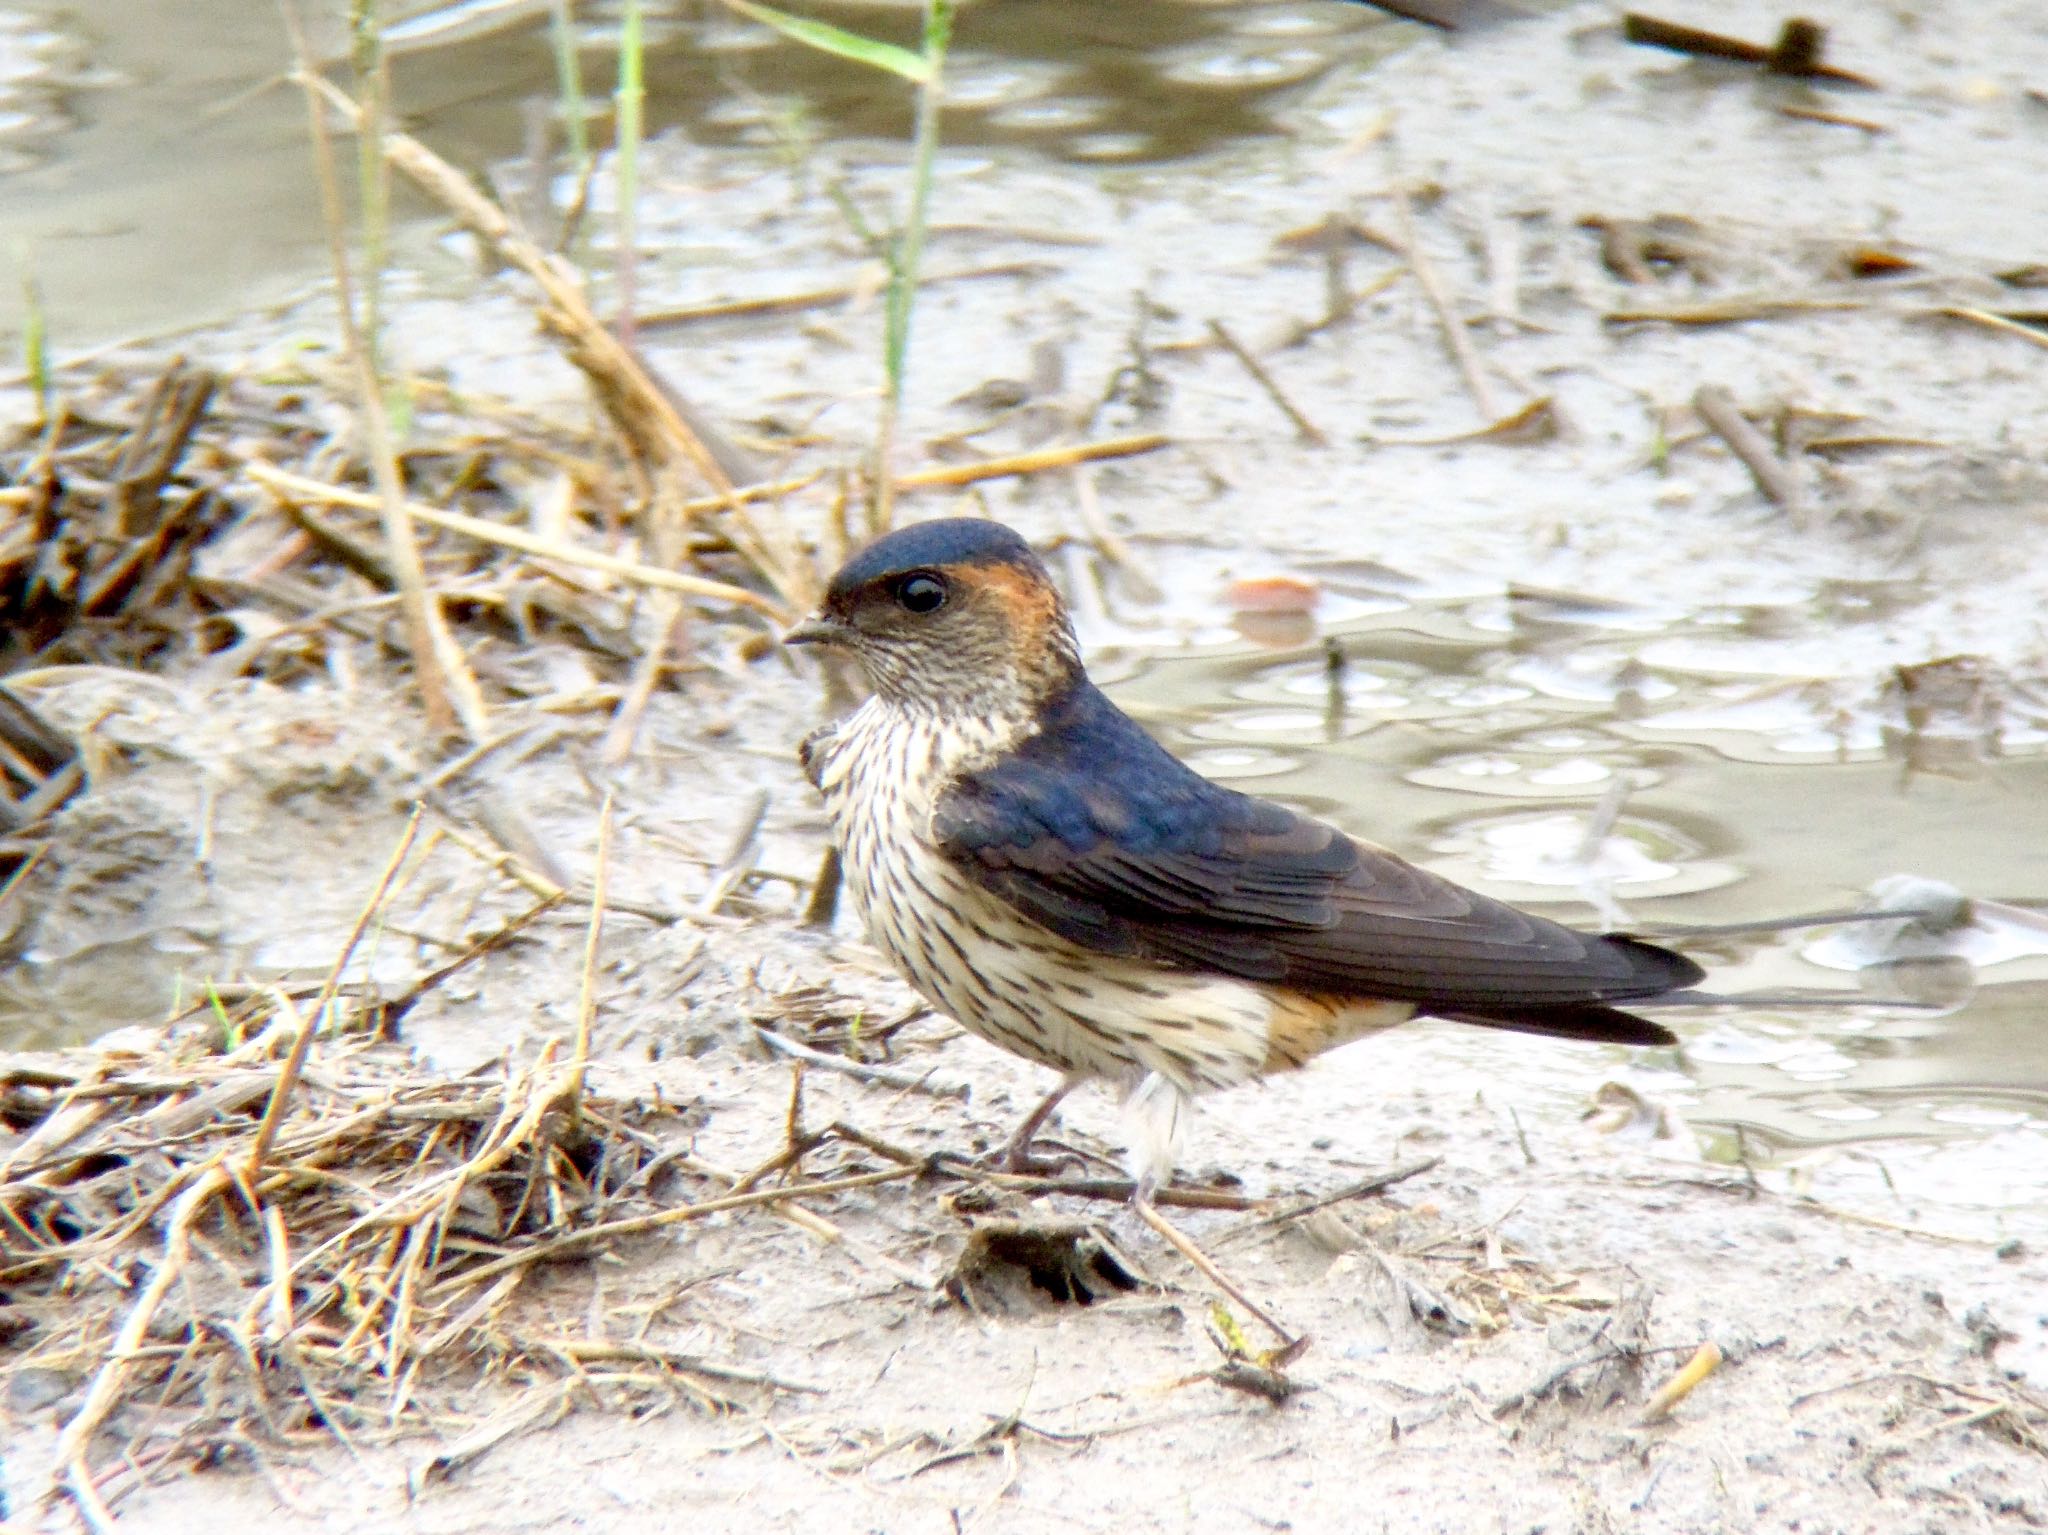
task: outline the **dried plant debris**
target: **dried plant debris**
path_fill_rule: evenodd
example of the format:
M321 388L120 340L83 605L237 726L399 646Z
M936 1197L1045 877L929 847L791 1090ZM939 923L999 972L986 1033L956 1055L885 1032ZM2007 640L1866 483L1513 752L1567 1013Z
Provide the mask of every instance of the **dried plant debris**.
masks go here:
M1411 1209L1389 1202L1344 1211L1321 1206L1296 1224L1320 1249L1338 1252L1328 1277L1372 1299L1390 1341L1418 1348L1434 1338L1481 1338L1501 1334L1518 1325L1553 1326L1560 1322L1605 1317L1627 1297L1628 1284L1602 1272L1574 1273L1541 1260L1500 1235L1494 1224L1471 1227L1450 1224L1429 1204ZM1241 1230L1252 1234L1269 1223L1249 1221Z
M418 566L488 702L613 709L615 739L626 744L651 688L673 680L672 645L756 657L782 621L814 596L819 555L789 501L818 486L813 503L845 477L845 446L784 434L754 447L790 466L759 479L634 356L593 320L569 277L491 219L493 209L421 147L397 135L389 148L402 168L516 251L563 346L589 376L602 413L597 428L565 428L416 377L389 381L407 401L406 437L396 458ZM255 379L120 353L63 371L47 420L0 432L0 675L77 662L164 671L198 664L215 681L247 677L285 683L362 666L361 650L402 663L412 654L402 629L398 559L369 457L335 416L328 381L312 373ZM1152 433L911 469L896 478L897 494L948 489L1161 450L1169 439ZM585 685L565 687L551 638L587 659Z
M75 741L43 720L36 712L5 688L0 686L0 837L12 836L31 827L62 806L83 782L83 770ZM0 842L0 877L8 877L25 864L30 854L19 847Z
M1599 233L1602 260L1612 274L1631 284L1648 284L1667 274L1682 273L1704 283L1715 277L1720 243L1699 220L1684 215L1666 214L1643 218L1617 218L1594 214L1581 218L1579 226Z
M811 1050L841 1056L851 1061L873 1065L892 1063L900 1058L899 1036L906 1027L932 1015L922 1003L878 1017L870 1016L862 1005L830 985L802 984L778 991L767 998L772 1010L751 1020L758 1029L775 1034L781 1041L799 1041Z
M1629 11L1623 15L1623 35L1629 42L1671 50L1692 56L1755 65L1769 73L1876 90L1877 83L1866 76L1825 63L1826 29L1807 18L1794 17L1784 22L1776 40L1770 46Z
M151 382L132 405L128 421L112 421L63 409L11 452L0 449L0 488L15 492L0 500L0 671L14 670L32 657L137 663L164 649L198 615L190 582L194 552L232 515L217 476L191 461L193 442L217 394L218 377L178 360ZM60 638L69 642L52 656Z
M1703 385L1695 393L1693 403L1698 418L1723 441L1750 472L1760 491L1774 504L1791 516L1796 526L1804 526L1805 500L1793 469L1778 454L1768 440L1746 417L1728 390L1718 385Z
M1309 1340L1305 1336L1276 1349L1260 1351L1252 1348L1236 1318L1221 1303L1212 1306L1205 1327L1212 1343L1224 1357L1221 1364L1204 1378L1223 1388L1256 1397L1275 1407L1282 1406L1305 1388L1286 1374L1287 1368L1307 1350Z
M529 1066L452 1079L364 1032L339 1035L313 1049L262 1158L258 1129L302 1020L276 993L224 1017L239 1045L221 1052L198 1032L170 1029L150 1052L25 1052L0 1057L0 1323L10 1341L9 1388L43 1394L65 1423L57 1457L79 1501L107 1499L154 1466L218 1458L246 1445L388 1437L459 1425L479 1382L580 1381L586 1399L622 1407L681 1398L717 1410L759 1401L790 1383L665 1346L652 1337L558 1336L519 1304L520 1290L549 1264L709 1212L701 1203L646 1211L658 1158L672 1178L691 1167L660 1136L688 1128L689 1110L584 1091L579 1067L546 1048ZM769 1206L786 1191L714 1195L709 1210ZM446 1448L427 1471L438 1476L474 1451ZM108 1459L101 1435L126 1447Z
M2048 1396L2012 1382L2000 1387L1968 1386L1917 1371L1885 1371L1857 1377L1798 1397L1789 1404L1795 1423L1806 1408L1843 1393L1874 1393L1885 1403L1882 1414L1892 1445L1901 1446L1959 1428L1979 1428L2033 1454L2048 1458Z
M1869 313L1901 320L1960 322L2047 347L2040 309L2016 301L2015 289L2024 290L2028 269L1943 253L1865 232L1790 235L1782 229L1674 213L1629 218L1592 213L1580 217L1578 226L1597 235L1600 262L1613 277L1633 287L1689 290L1689 297L1667 301L1629 299L1603 315L1609 325L1714 326L1835 313Z
M366 642L399 655L393 577L361 455L333 439L318 406L297 384L220 379L176 364L157 377L114 362L95 378L78 380L51 422L0 445L0 670L76 662L157 668L203 660L214 674L288 681L326 666L332 648ZM664 571L649 578L639 562L595 550L592 530L635 505L605 444L551 436L523 424L422 407L404 460L412 495L450 527L426 542L428 578L453 618L526 643L542 632L558 634L593 656L594 670L616 672L638 649L632 630L640 596L656 583L730 608L766 604L726 544L700 540L699 559L724 581ZM490 674L501 695L534 691L515 658ZM553 527L553 537L520 536L537 523Z
M1605 1410L1635 1393L1640 1386L1652 1296L1648 1288L1632 1286L1624 1290L1612 1308L1595 1317L1567 1317L1551 1324L1549 1340L1554 1353L1565 1357L1543 1374L1492 1404L1495 1417L1525 1412L1545 1400L1573 1401L1591 1410Z

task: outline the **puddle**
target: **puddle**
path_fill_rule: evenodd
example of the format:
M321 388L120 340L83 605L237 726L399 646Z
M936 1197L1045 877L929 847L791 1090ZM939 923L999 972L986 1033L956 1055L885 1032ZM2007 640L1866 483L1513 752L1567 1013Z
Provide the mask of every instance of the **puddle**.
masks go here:
M0 8L0 338L21 325L20 262L41 284L53 340L60 350L246 310L322 274L326 258L300 98L278 82L289 48L275 13L233 0L157 0L147 29L134 28L131 0L74 0L49 20ZM1091 7L1081 27L1068 0L1009 0L965 9L949 69L945 139L949 149L1010 148L1101 167L1177 161L1276 130L1285 104L1336 65L1370 59L1420 34L1364 8L1318 1L1220 6L1189 0ZM647 7L647 129L708 148L783 149L800 161L805 142L900 144L909 134L910 93L868 69L809 50L701 0L656 1ZM558 97L545 2L393 6L393 100L407 127L459 166L478 173L522 153L531 111ZM877 37L914 42L919 6L811 0L804 13ZM600 107L609 93L618 7L578 5L587 95ZM428 259L426 226L399 243L402 260Z
M1975 690L1998 708L1908 712L1898 681L1786 679L1769 644L1757 642L1745 671L1724 642L1731 632L1792 628L1791 611L1665 614L1660 625L1618 620L1613 610L1485 596L1398 601L1397 610L1343 619L1312 643L1279 650L1216 642L1231 620L1220 599L1173 626L1201 642L1180 653L1143 650L1140 622L1097 626L1115 637L1103 664L1117 698L1206 774L1325 817L1449 876L1579 925L1704 925L1853 908L1871 891L1890 908L1925 909L1960 891L1985 903L1949 926L1911 921L1675 940L1708 963L1717 993L1828 992L1827 1008L1760 1005L1677 1014L1682 1074L1639 1065L1640 1080L1710 1131L1707 1155L1736 1160L1882 1140L1884 1149L1884 1177L1956 1203L1999 1206L2048 1200L2041 1162L1992 1150L2048 1141L2048 899L2037 851L2048 844L2048 704L2022 680L2000 678ZM1584 1098L1583 1079L1559 1089Z

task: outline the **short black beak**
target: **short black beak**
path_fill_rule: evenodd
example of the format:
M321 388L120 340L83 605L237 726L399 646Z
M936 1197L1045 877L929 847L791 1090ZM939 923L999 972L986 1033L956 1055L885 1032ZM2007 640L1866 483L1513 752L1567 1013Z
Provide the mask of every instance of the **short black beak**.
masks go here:
M826 644L846 644L849 638L847 626L837 620L823 616L815 616L792 627L781 637L784 645Z

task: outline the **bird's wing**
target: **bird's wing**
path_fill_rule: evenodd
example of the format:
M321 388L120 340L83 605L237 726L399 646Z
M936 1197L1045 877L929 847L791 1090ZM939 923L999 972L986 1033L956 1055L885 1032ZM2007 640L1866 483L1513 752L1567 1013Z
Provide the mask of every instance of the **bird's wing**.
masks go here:
M956 780L935 806L933 831L944 853L986 888L1044 926L1089 949L1313 991L1413 1002L1429 1012L1476 1021L1614 1037L1594 1004L1656 995L1699 980L1700 969L1681 956L1629 939L1580 933L1480 895L1286 808L1211 784L1169 755L1085 681L1057 704L1043 729L1002 761ZM1567 1017L1576 1007L1585 1013L1584 1028Z

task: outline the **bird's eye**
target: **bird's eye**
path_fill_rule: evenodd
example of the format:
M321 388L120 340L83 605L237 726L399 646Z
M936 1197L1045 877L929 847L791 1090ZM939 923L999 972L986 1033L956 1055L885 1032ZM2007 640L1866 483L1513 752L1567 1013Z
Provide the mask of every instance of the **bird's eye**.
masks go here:
M930 572L915 572L900 579L895 588L895 598L899 605L908 612L921 615L930 613L942 607L948 598L948 588L942 577Z

